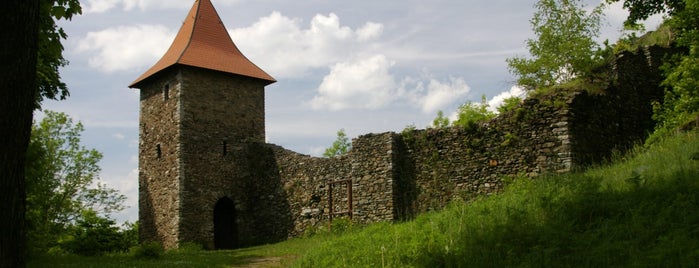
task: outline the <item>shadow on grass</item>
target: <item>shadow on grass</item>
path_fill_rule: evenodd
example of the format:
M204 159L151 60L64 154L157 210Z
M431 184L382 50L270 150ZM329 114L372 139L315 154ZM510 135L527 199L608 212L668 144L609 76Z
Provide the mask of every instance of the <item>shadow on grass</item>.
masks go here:
M283 260L293 258L292 256L265 256L248 252L250 250L240 249L238 250L231 250L180 252L169 252L156 259L138 259L126 254L113 254L101 256L79 256L75 255L53 256L43 256L29 259L27 267L92 267L99 268L122 267L279 267Z

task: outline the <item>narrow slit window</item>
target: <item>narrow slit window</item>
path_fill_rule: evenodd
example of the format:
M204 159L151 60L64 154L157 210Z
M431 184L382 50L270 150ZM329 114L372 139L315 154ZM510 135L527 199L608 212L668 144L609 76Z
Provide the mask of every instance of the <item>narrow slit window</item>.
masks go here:
M222 155L225 156L227 155L227 141L223 141L222 144Z
M163 97L166 102L169 98L169 92L170 86L171 85L167 84L163 87Z
M162 145L158 144L156 146L156 154L157 158L161 158L162 157L162 153L161 146Z

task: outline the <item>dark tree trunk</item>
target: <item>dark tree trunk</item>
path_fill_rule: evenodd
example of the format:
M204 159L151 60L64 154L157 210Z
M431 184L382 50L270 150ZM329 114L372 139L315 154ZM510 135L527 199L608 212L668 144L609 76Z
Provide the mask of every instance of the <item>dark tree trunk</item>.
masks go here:
M0 43L0 267L24 267L26 263L25 254L25 247L26 243L24 215L25 211L25 187L24 178L25 156L30 136L33 110L37 92L36 82L36 67L39 0L1 0L0 5L3 14L0 18L0 35L2 39Z

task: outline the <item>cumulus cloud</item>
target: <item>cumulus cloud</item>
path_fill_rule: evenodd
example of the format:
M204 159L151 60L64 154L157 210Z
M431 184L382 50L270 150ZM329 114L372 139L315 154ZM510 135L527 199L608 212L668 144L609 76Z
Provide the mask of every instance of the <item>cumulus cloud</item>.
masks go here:
M524 98L526 95L526 91L523 89L517 86L512 86L508 91L504 91L495 96L487 102L489 106L488 109L493 112L497 112L497 108L502 105L505 99L512 97L517 97Z
M464 97L470 92L470 88L462 78L450 78L449 81L440 81L433 78L418 80L408 78L403 81L402 90L406 95L409 101L419 107L425 113L432 113L437 111L444 107L454 103Z
M343 62L335 64L331 69L329 74L325 76L317 91L317 95L311 100L310 104L313 109L319 109L340 110L350 108L362 108L373 109L381 107L393 101L395 97L396 89L393 77L389 72L390 67L395 63L389 61L384 55L377 55L372 57L351 62Z
M230 32L233 40L247 57L277 78L303 76L312 68L326 68L334 64L348 60L362 54L370 54L366 49L380 36L384 26L378 23L369 22L355 30L347 26L341 26L339 17L333 13L326 15L318 14L314 16L306 28L302 26L302 20L289 18L276 11L267 16L261 18L250 27L235 29Z
M148 67L156 61L162 56L174 38L176 32L173 30L161 25L138 25L134 26L118 26L95 32L90 32L78 41L77 52L90 53L89 60L89 66L108 72L128 70L141 67Z
M395 102L404 102L417 107L425 113L431 113L453 103L466 95L471 90L462 78L452 78L448 81L442 81L432 78L420 78L406 77L402 79L400 83L396 83L396 79L390 69L395 64L383 55L375 55L368 58L349 61L335 64L317 89L317 94L310 102L311 108L318 110L322 109L329 110L358 109L378 109Z

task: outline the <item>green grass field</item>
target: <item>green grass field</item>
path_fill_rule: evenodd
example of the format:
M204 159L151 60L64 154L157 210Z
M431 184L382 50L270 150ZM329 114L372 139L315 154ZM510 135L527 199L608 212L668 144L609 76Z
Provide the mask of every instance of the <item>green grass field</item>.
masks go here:
M281 266L306 267L699 267L699 134L692 132L674 136L647 148L639 148L629 155L617 157L612 164L595 167L581 173L535 178L513 178L502 193L477 199L468 203L455 203L441 211L422 215L411 221L397 224L381 223L363 227L355 226L342 234L321 234L306 238L295 239L277 244L230 251L183 250L165 253L160 259L139 260L125 254L99 257L51 256L30 260L29 267L225 267L236 266L259 267Z

